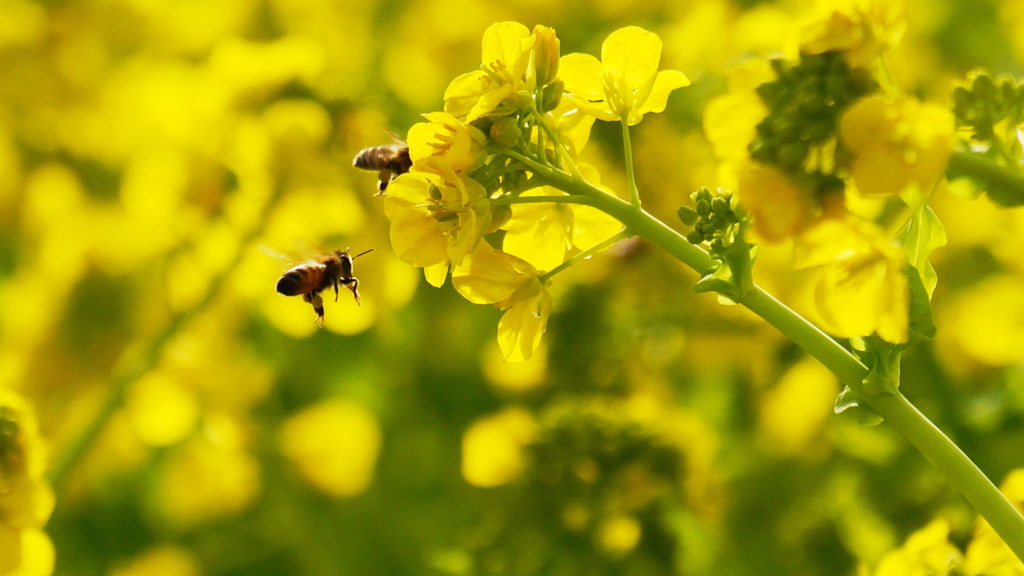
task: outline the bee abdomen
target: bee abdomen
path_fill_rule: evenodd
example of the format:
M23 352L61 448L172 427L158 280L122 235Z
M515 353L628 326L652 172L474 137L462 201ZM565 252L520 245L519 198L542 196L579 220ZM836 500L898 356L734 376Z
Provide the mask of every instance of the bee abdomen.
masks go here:
M279 278L276 288L278 293L288 296L295 296L309 292L311 283L308 278L310 271L304 268L297 268L288 271Z

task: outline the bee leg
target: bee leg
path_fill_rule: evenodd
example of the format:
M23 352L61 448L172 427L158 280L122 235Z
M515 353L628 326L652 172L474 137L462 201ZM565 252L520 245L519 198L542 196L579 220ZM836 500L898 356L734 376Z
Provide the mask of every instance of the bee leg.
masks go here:
M307 293L303 295L303 300L311 304L318 316L315 322L317 323L318 327L323 327L324 319L324 313L323 300L319 293Z
M339 297L339 293L338 282L336 279L333 283L333 287L336 295L335 302L337 302Z
M353 277L342 281L352 292L355 300L357 304L361 304L361 298L358 292L358 278Z

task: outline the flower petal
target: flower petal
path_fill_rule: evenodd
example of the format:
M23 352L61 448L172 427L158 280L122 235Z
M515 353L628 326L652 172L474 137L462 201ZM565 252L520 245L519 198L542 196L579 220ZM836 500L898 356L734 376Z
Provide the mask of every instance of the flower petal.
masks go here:
M617 30L608 36L602 46L602 55L601 60L605 69L612 69L624 79L626 89L635 90L648 83L657 72L662 50L662 40L655 34L634 25Z
M452 271L452 284L461 295L471 302L479 304L493 304L506 300L512 296L519 287L518 274L511 265L507 254L494 249L486 242L481 242L474 253L466 257L461 265L456 265Z
M429 215L410 206L400 209L391 220L390 237L395 254L404 261L414 266L423 267L435 265L445 262L447 257L447 244L444 236L438 228L436 220Z
M498 329L498 343L506 361L515 362L528 360L538 348L546 328L547 321L550 313L552 300L550 294L542 287L537 279L532 279L539 289L536 295L519 301L507 310L499 322Z
M482 44L482 63L489 66L498 61L502 62L506 68L512 68L518 62L523 51L523 45L522 40L530 36L530 31L523 25L517 22L500 22L492 25L485 31Z
M565 253L570 244L571 233L573 224L573 212L566 204L546 203L544 204L523 204L513 206L513 215L506 227L508 231L502 245L504 251L527 261L539 270L550 270L564 262Z
M670 93L675 90L682 87L688 86L690 82L686 76L680 72L672 70L664 71L658 73L652 89L645 102L638 102L636 113L641 116L649 112L654 113L659 113L664 111L667 105L667 99Z
M603 70L601 62L593 56L588 54L574 53L561 57L559 67L559 75L565 85L565 90L578 100L589 102L603 101L605 97L603 82Z

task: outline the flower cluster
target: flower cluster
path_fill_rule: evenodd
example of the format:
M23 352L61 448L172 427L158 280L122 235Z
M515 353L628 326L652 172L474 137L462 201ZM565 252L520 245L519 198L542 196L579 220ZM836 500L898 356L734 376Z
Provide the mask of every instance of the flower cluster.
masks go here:
M53 545L42 529L48 520L54 506L54 496L44 477L46 459L34 415L21 397L8 389L0 388L0 574L49 574L53 572L54 554Z
M900 247L930 216L925 202L940 184L953 149L954 120L948 109L898 94L881 69L881 56L896 46L905 26L906 4L870 0L828 3L801 31L799 60L745 65L735 71L730 93L711 102L705 114L705 132L734 178L740 205L753 218L748 240L756 243L794 241L800 267L819 270L815 301L822 325L841 337L862 337L877 333L889 343L907 342L911 301L904 268L915 266L923 278L932 274L924 255ZM928 250L940 245L941 227L936 225Z
M1020 140L1021 126L1024 121L1024 84L1011 77L995 77L987 72L977 71L972 73L964 84L956 87L953 92L953 109L958 127L965 131L972 147L1010 166L1019 167L1022 145Z
M623 224L552 184L558 177L589 186L588 191L615 196L600 187L597 171L578 160L595 118L634 126L647 113L664 111L670 92L689 83L683 73L658 70L662 43L656 34L632 26L612 33L602 47L602 60L581 53L560 57L560 43L552 29L538 25L532 32L516 21L492 24L483 35L481 68L455 78L444 93L444 111L424 114L425 121L411 127L407 137L411 168L388 185L384 210L391 223L390 237L396 254L407 263L422 268L430 285L441 286L450 273L454 288L471 302L496 305L505 312L498 326L498 339L506 360L527 360L538 347L551 309L550 276L571 264L605 248L618 239Z

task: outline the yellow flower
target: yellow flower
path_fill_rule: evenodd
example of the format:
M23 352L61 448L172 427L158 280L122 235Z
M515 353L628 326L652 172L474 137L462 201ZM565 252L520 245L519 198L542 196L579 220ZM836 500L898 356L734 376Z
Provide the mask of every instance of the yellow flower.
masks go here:
M55 496L44 478L46 459L45 451L33 410L17 393L0 386L0 574L50 574L53 570L53 546L48 537L42 530L53 509Z
M462 442L462 474L468 483L481 487L493 487L507 484L515 480L526 466L527 453L526 448L537 434L537 424L531 413L521 408L511 407L499 413L478 419L470 425L463 435Z
M850 67L863 67L872 63L882 55L892 50L900 41L906 29L909 6L907 0L820 0L816 6L815 13L801 31L800 48L802 52L817 54L834 50L843 51Z
M835 335L843 337L866 336L875 333L888 342L901 343L907 341L909 317L909 292L907 279L903 271L906 261L902 250L883 237L881 230L871 224L849 218L841 219L825 218L818 221L796 239L796 265L801 268L822 268L822 275L815 287L815 302L824 327Z
M689 85L689 80L679 71L658 71L662 49L661 39L655 34L638 27L625 27L614 32L603 42L601 62L589 54L574 53L561 58L560 75L566 86L566 90L585 112L605 121L618 121L625 116L629 126L639 123L644 114L663 112L669 95L675 89Z
M595 120L594 116L582 112L578 107L577 103L568 98L562 98L558 106L553 110L546 114L545 120L554 127L559 139L571 155L577 156L589 140L591 129Z
M380 425L375 415L357 403L339 399L330 399L308 407L288 418L281 427L280 440L282 452L292 462L307 481L326 494L337 497L348 497L363 493L371 484L374 477L381 440Z
M928 192L943 175L948 161L953 151L954 119L949 109L935 104L923 103L908 97L900 97L890 101L879 95L860 99L844 113L840 121L840 133L843 143L854 157L851 167L851 174L858 189L867 196L887 196L899 194L913 184L921 191Z
M506 361L524 361L529 359L539 346L551 309L551 296L540 280L540 274L531 264L517 257L493 248L486 242L480 242L475 252L466 258L462 265L455 266L452 272L452 283L458 292L471 302L479 304L494 304L505 313L499 322L498 331L498 342Z
M567 251L574 247L582 251L590 248L619 231L623 227L619 221L594 208L585 205L550 202L518 204L512 205L512 216L502 228L508 231L501 246L505 252L524 259L540 270L549 271L564 262ZM521 196L565 196L563 192L550 187L542 187L526 192ZM597 183L599 175L592 167L581 163L580 170L588 182Z
M881 560L875 572L875 576L944 576L962 573L962 557L958 549L948 541L949 525L945 520L934 520L927 526L910 535L902 547L886 554Z
M768 110L761 98L755 90L759 84L775 80L775 75L766 60L754 60L731 68L728 73L729 92L711 100L705 108L703 116L704 131L717 157L724 162L736 165L743 163L749 158L749 146L757 134L756 127L768 114Z
M1024 576L1024 565L985 519L979 515L972 540L967 547L964 566L968 575L1001 576ZM1000 485L1000 490L1009 501L1014 503L1019 513L1024 509L1024 469L1019 468L1010 472Z
M753 216L753 226L747 240L754 243L778 242L797 235L806 228L812 216L814 203L808 192L794 183L789 177L779 169L750 161L739 175L738 190L740 205Z
M451 82L444 95L445 111L470 122L484 116L501 116L510 113L518 107L509 101L518 91L533 90L526 84L525 75L530 62L530 50L536 42L526 27L516 22L504 22L491 25L484 33L482 48L482 65L480 70L463 74Z
M411 265L423 268L461 262L466 255L474 250L490 223L490 213L485 189L476 181L456 173L444 158L429 156L414 164L414 170L391 183L385 203L385 213L391 221L391 239L396 255Z
M487 137L477 128L461 122L450 114L442 112L434 112L423 115L430 122L414 124L409 130L407 138L410 157L414 164L428 157L444 157L454 172L466 172L476 167L485 157L484 147Z

